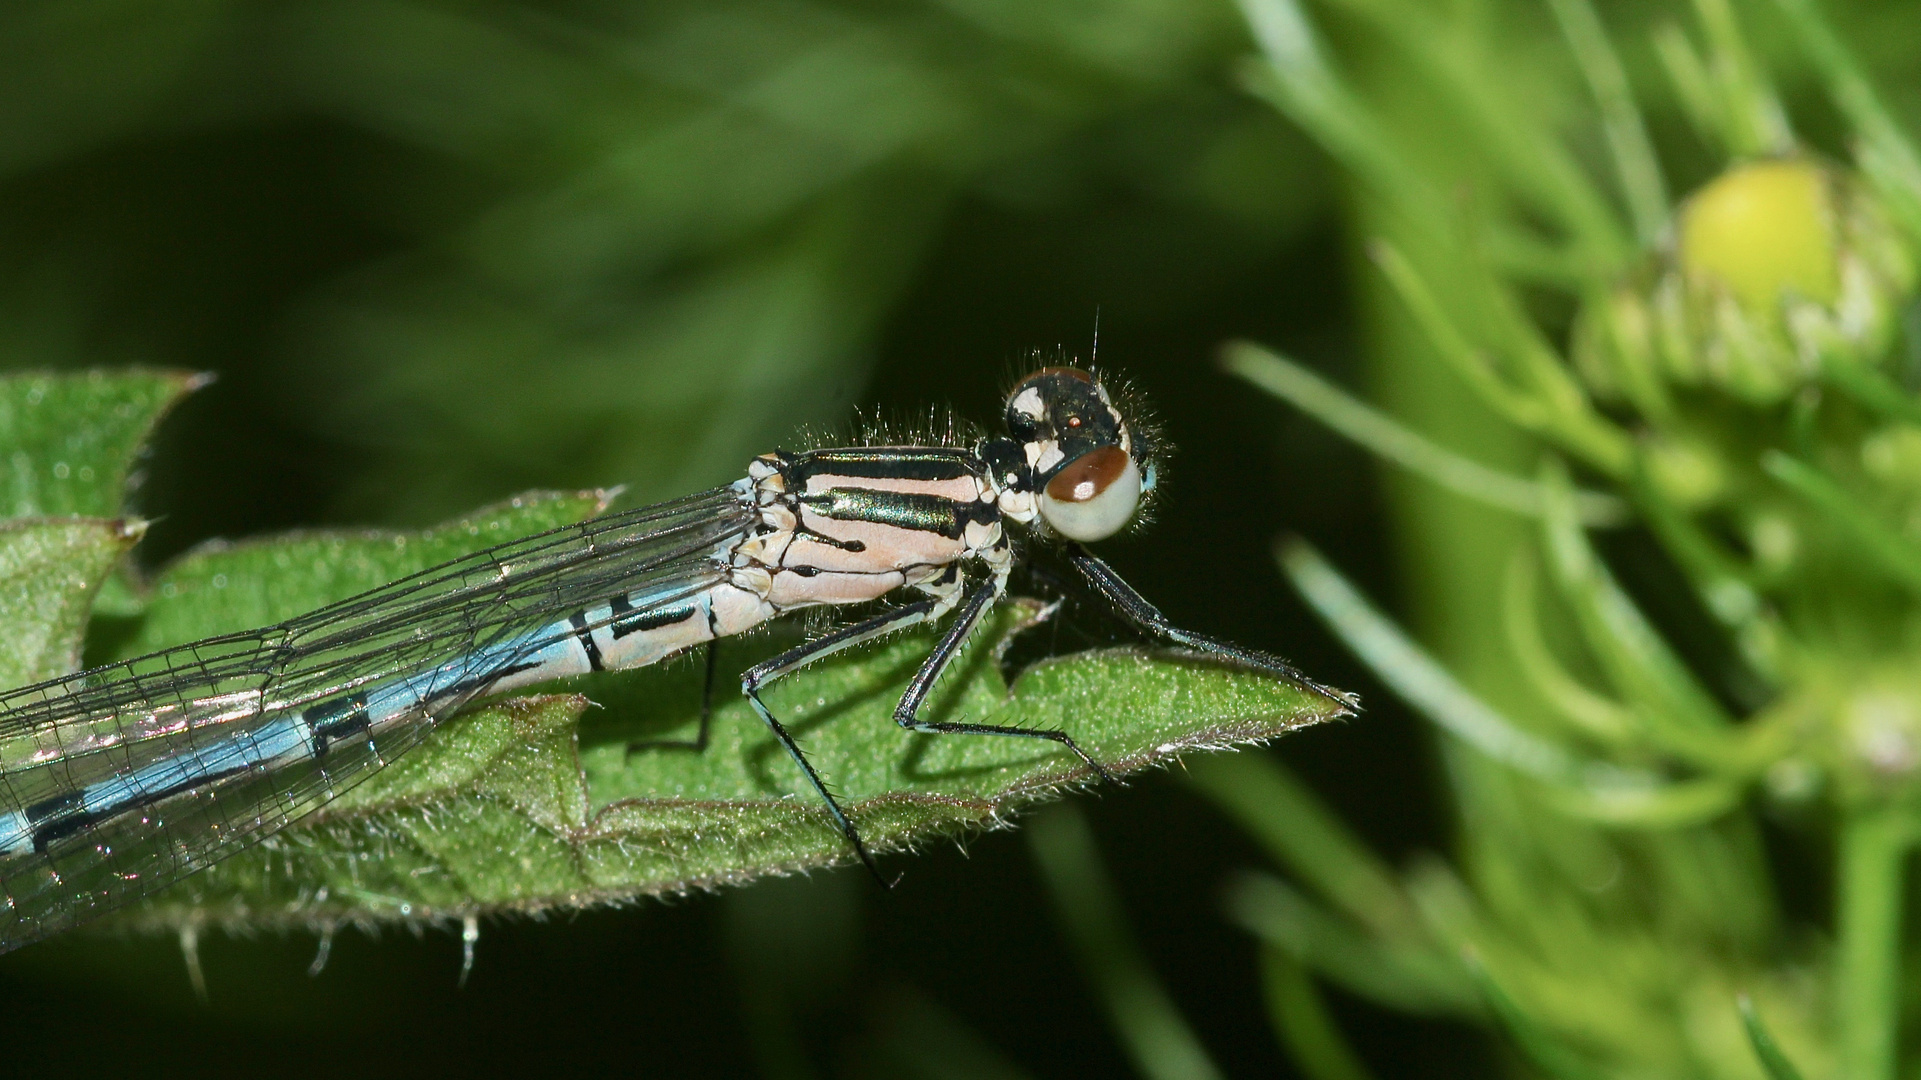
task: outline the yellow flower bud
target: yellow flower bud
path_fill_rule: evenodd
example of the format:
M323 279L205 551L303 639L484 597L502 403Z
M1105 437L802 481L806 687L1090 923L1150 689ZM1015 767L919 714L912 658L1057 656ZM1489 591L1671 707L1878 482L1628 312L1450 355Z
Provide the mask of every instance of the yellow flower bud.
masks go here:
M1756 404L1777 403L1816 377L1825 364L1881 364L1889 351L1899 312L1914 288L1914 260L1872 193L1850 174L1805 157L1738 164L1695 193L1680 209L1668 249L1649 272L1589 301L1574 341L1578 367L1602 397L1627 398L1645 410L1659 402L1658 382L1715 388Z
M1723 290L1752 314L1764 318L1773 314L1785 296L1796 296L1831 305L1837 296L1839 275L1833 206L1825 170L1804 159L1757 162L1737 167L1721 175L1689 199L1681 215L1678 254L1683 274L1694 291Z

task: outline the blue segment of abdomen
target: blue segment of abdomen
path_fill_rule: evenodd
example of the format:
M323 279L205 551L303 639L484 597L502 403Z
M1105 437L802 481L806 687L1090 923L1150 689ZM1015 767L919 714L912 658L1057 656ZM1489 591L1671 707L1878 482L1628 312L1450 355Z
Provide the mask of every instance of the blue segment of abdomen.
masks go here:
M117 776L85 789L79 813L90 818L109 815L130 805L149 803L189 789L195 785L259 767L304 759L314 755L308 725L302 717L295 715L273 719L247 732L236 734L203 747L185 750L121 776Z
M324 757L333 746L349 738L371 738L381 729L447 699L468 700L477 695L585 671L577 654L579 647L565 623L558 624L503 641L418 674L340 694L297 711L287 711L245 731L228 734L206 744L184 748L149 764L0 816L0 856L23 854L80 832L98 822L184 793L198 786L255 770L266 771Z

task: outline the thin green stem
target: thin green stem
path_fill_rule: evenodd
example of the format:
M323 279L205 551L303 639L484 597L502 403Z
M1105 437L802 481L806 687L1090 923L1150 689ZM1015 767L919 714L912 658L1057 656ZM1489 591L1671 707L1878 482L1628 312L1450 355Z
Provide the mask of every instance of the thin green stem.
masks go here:
M1412 940L1407 934L1387 937L1323 908L1274 875L1250 871L1235 876L1228 882L1223 899L1229 918L1269 945L1282 950L1321 977L1355 995L1392 1009L1421 1015L1476 1016L1479 999L1474 987L1466 983L1458 961L1426 940Z
M1724 103L1723 121L1728 125L1724 136L1731 152L1738 157L1785 153L1793 148L1793 135L1763 70L1754 62L1728 0L1695 0L1696 12L1709 41L1713 56L1711 73Z
M1665 69L1686 117L1702 140L1720 145L1725 143L1724 107L1705 63L1684 30L1678 24L1668 22L1656 27L1652 38L1657 56Z
M1830 94L1859 136L1861 165L1878 179L1910 231L1921 236L1921 157L1845 48L1811 0L1776 0L1795 28L1795 38L1827 81Z
M1542 515L1545 495L1538 483L1494 469L1444 448L1280 354L1249 342L1235 342L1224 348L1222 360L1225 369L1280 397L1378 456L1461 496L1517 514L1537 518ZM1574 495L1582 523L1591 526L1624 525L1631 514L1625 502L1609 493L1582 490Z
M1839 360L1830 360L1822 365L1821 373L1825 381L1859 404L1889 419L1911 424L1921 424L1921 402L1912 397L1896 383L1878 370Z
M1464 952L1463 959L1470 974L1478 983L1491 1012L1502 1023L1518 1049L1543 1072L1557 1080L1599 1080L1602 1074L1564 1045L1542 1026L1496 981L1472 949Z
M1396 245L1378 239L1368 246L1370 255L1423 330L1439 356L1477 392L1488 405L1519 426L1534 432L1542 428L1548 419L1540 402L1513 387L1495 371L1484 352L1464 335L1410 261Z
M1296 1063L1311 1080L1371 1080L1370 1072L1342 1035L1305 966L1283 950L1270 946L1262 949L1263 980L1272 1021Z
M1650 729L1650 737L1661 737L1677 751L1720 774L1699 781L1665 782L1651 773L1576 758L1559 744L1521 728L1471 692L1373 606L1308 544L1297 540L1285 542L1276 554L1296 588L1342 641L1399 696L1429 720L1488 757L1547 784L1557 806L1569 813L1620 824L1673 825L1703 821L1723 814L1739 799L1740 762L1723 742L1698 733L1675 732L1672 724Z
M1761 458L1764 471L1819 510L1849 538L1860 552L1866 555L1884 571L1912 590L1921 592L1921 550L1862 506L1855 497L1822 472L1792 456L1778 451L1769 451Z
M1284 541L1276 553L1293 584L1350 649L1398 695L1439 726L1493 760L1547 783L1579 783L1581 769L1569 753L1557 744L1518 727L1467 688L1377 609L1315 550L1303 541Z
M1372 258L1426 334L1437 354L1473 388L1490 407L1524 430L1552 439L1591 466L1616 479L1628 476L1634 452L1627 434L1585 406L1585 399L1549 354L1526 340L1517 341L1521 359L1541 393L1518 389L1497 371L1486 352L1469 339L1405 254L1386 240L1377 240L1368 247ZM1522 333L1519 319L1506 317L1501 328Z
M1624 701L1645 718L1647 735L1668 751L1717 772L1738 774L1746 770L1743 758L1728 735L1734 726L1732 718L1686 666L1632 598L1622 590L1578 523L1571 503L1571 484L1560 461L1550 458L1542 465L1543 486L1553 494L1544 523L1543 542L1563 598L1571 605L1593 657L1600 663Z
M1842 1074L1853 1080L1891 1080L1896 1075L1903 873L1911 833L1899 814L1884 806L1851 809L1842 827L1837 905L1838 943L1836 1000Z
M1770 1080L1802 1080L1802 1075L1782 1051L1771 1035L1751 998L1744 993L1737 1001L1737 1007L1757 1059L1766 1071Z
M1153 974L1128 924L1084 816L1064 803L1033 817L1028 832L1031 851L1053 898L1061 921L1096 992L1104 999L1117 1038L1146 1080L1220 1080L1221 1075L1165 988Z
M1366 0L1343 0L1341 6L1368 20L1401 50L1408 64L1425 70L1451 99L1448 110L1476 157L1492 165L1498 178L1561 231L1591 277L1610 278L1636 254L1636 248L1604 196L1552 130L1541 124L1542 114L1528 107L1529 97L1516 86L1502 81L1501 68L1473 35L1458 32L1458 24L1421 6Z
M1519 670L1542 698L1555 707L1565 721L1590 737L1616 747L1632 742L1639 724L1629 708L1589 688L1563 668L1548 644L1538 617L1535 561L1525 549L1517 549L1510 561L1503 597L1503 621L1509 645Z
M1400 207L1414 225L1431 228L1448 220L1446 203L1405 157L1370 109L1345 85L1327 61L1311 25L1295 0L1241 0L1243 13L1267 63L1254 62L1242 70L1245 89L1268 102L1319 140L1323 148L1364 184L1370 185L1391 205Z
M1259 753L1207 755L1194 759L1187 769L1190 781L1236 820L1283 866L1338 907L1344 914L1382 938L1401 942L1421 938L1418 918L1391 871L1299 780L1277 760Z
M1651 247L1667 220L1668 198L1662 173L1620 61L1592 5L1586 0L1550 0L1549 4L1597 102L1614 167L1639 241Z

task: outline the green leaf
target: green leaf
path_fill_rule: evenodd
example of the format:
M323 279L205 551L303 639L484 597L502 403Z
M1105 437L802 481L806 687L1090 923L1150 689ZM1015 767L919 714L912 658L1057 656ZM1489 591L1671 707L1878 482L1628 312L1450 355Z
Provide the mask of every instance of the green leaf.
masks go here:
M208 377L164 370L0 376L0 518L87 516L100 519L120 517L129 489L138 483L132 469L155 424L185 395L204 385ZM67 540L43 537L51 547L35 554L37 572L55 575L70 598L85 601L65 609L70 622L38 608L6 606L6 624L0 630L11 647L33 638L63 642L49 654L23 653L16 646L0 665L4 688L72 672L80 665L77 637L69 649L66 638L83 626L88 612L135 615L143 603L118 560L139 537L140 528L98 520L91 527L66 529ZM115 556L103 564L93 557L110 547ZM69 561L60 560L55 549L69 543Z
M409 756L285 833L184 883L131 916L136 924L158 927L208 921L255 927L392 919L440 919L482 911L569 908L849 861L845 841L762 724L731 691L715 713L713 742L703 754L669 746L628 753L630 738L691 737L698 712L700 673L686 664L590 681L590 692L512 699L459 716ZM876 850L901 849L932 836L1000 824L1013 808L1090 779L1078 760L1022 740L909 735L895 728L889 714L908 673L933 642L931 634L915 634L869 652L821 663L768 694ZM1128 772L1170 760L1183 750L1268 738L1328 717L1335 709L1295 688L1177 655L1121 651L1076 655L1030 669L1009 692L979 646L962 673L937 694L935 714L1036 727L1063 726L1114 772ZM1031 609L1012 606L986 633L1008 634Z
M700 674L686 664L583 681L560 692L492 702L452 720L420 749L282 834L190 880L123 919L136 925L315 925L577 906L845 861L848 850L790 761L736 694L725 693L706 754L666 745L629 754L630 741L691 738L699 715ZM932 644L932 630L815 666L768 694L878 851L901 848L933 835L998 824L1015 806L1091 779L1079 760L1025 740L915 736L899 731L889 715L907 676ZM975 647L928 704L933 715L1069 730L1116 773L1142 769L1189 749L1265 739L1335 714L1336 706L1298 688L1183 655L1122 650L1067 658L1029 668L1010 695L989 647ZM281 621L471 551L587 518L606 506L602 493L532 494L423 532L310 533L200 548L158 575L143 616L107 648L119 658ZM10 453L6 494L23 513L115 512L137 451L157 418L197 381L184 375L140 374L0 378L0 449ZM4 676L14 686L73 668L88 606L139 530L117 522L82 518L56 522L31 519L0 527L0 588L8 617ZM731 673L781 645L780 633L722 646ZM985 631L984 642L1001 641L1034 618L1033 605L1008 604Z
M1187 781L1216 803L1289 872L1327 898L1347 916L1380 937L1404 941L1423 937L1417 916L1390 869L1288 769L1271 755L1248 754L1203 759L1188 769Z
M206 377L177 372L93 372L78 374L41 374L0 377L0 496L0 517L80 515L111 518L120 514L137 453L160 418L186 394L206 384Z
M202 638L272 625L471 552L590 518L607 506L604 494L594 492L550 493L530 493L434 528L421 531L312 531L259 540L205 544L169 566L153 580L150 607L138 630L116 645L115 658L133 657Z
M118 520L131 467L145 438L167 409L201 383L198 377L173 372L93 373L75 375L37 374L0 377L0 520L0 551L0 690L68 674L79 667L86 621L109 577L144 530L143 526Z
M86 518L51 520L31 518L0 523L0 611L7 615L0 627L0 689L18 687L70 673L78 668L87 618L99 588L144 529L121 521Z
M693 662L571 681L551 693L486 704L450 721L419 749L282 834L183 883L127 917L148 928L209 922L250 927L453 918L477 912L575 907L848 861L848 847L790 760L732 687L731 675L793 639L791 631L721 645L726 682L717 693L712 743L704 753L666 744L629 752L632 741L691 740L698 724L703 669ZM935 640L931 629L817 664L765 693L877 850L901 849L932 836L999 824L1015 807L1092 779L1079 759L1031 740L932 736L903 733L890 718L904 683ZM1067 730L1115 773L1142 770L1191 749L1266 739L1334 715L1337 706L1294 686L1184 654L1119 650L1066 657L1029 668L1009 691L989 647L1032 621L1036 605L1007 603L927 706L934 717ZM314 534L200 549L159 577L145 624L123 651L132 653L274 622L449 557L584 516L599 508L596 496L531 496L424 533Z

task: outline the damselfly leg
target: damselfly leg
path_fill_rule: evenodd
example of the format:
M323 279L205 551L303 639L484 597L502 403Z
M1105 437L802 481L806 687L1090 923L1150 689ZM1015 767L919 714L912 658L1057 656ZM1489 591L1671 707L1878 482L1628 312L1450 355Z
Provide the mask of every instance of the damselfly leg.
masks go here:
M883 885L887 885L858 830L793 737L760 696L760 691L783 677L832 654L914 626L933 614L938 603L930 598L891 610L786 651L749 669L742 677L742 692L826 804L835 822L866 867ZM956 612L954 620L916 671L892 715L901 728L929 734L976 734L1038 739L1054 742L1075 754L1104 781L1116 778L1065 732L1003 725L923 720L919 713L943 674L957 660L1003 593L996 581L984 578L971 584Z
M1278 657L1177 627L1104 562L1078 543L1064 545L1064 556L1114 614L1152 638L1226 660L1244 667L1273 674L1325 698L1347 711L1358 707L1358 700L1351 694L1313 681L1288 662Z
M894 721L903 728L924 733L1000 735L1053 741L1071 751L1104 780L1114 781L1113 775L1063 731L961 722L938 722L918 719L919 710L945 670L954 662L990 611L999 594L992 582L980 582L968 593L953 624L928 656L910 683L894 713Z
M704 648L704 675L697 733L693 740L656 739L628 741L625 754L629 757L636 753L659 749L680 749L700 753L704 752L709 744L717 668L718 640L708 641Z
M781 678L827 656L925 621L938 604L934 599L924 599L885 612L786 651L748 669L742 676L742 693L805 775L810 785L824 801L836 823L866 868L885 885L877 866L858 831L790 733L760 698L760 690Z

